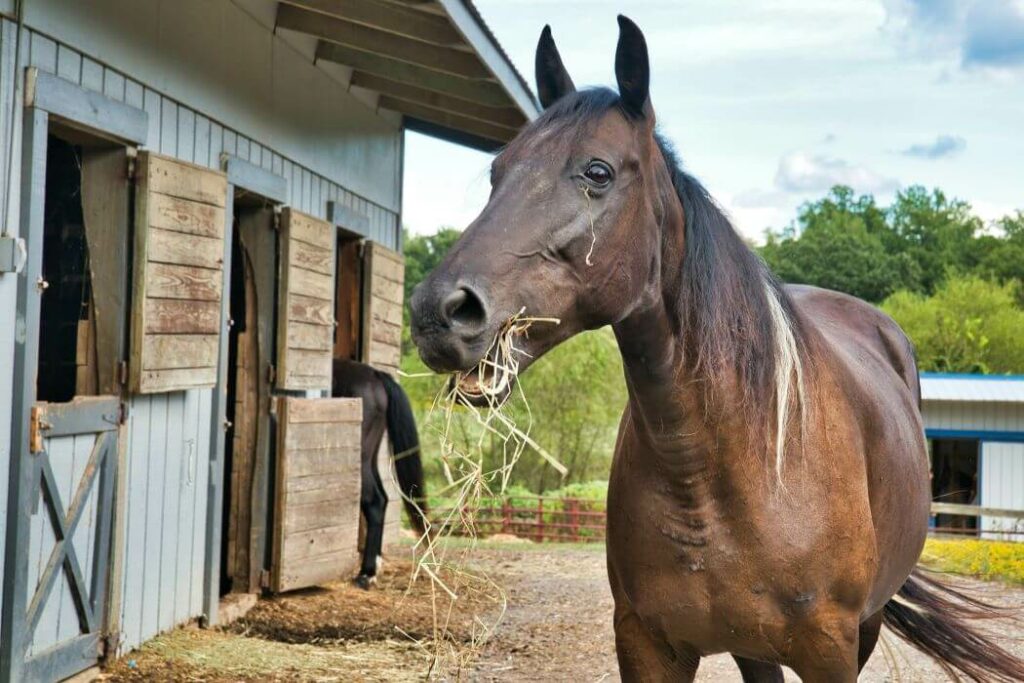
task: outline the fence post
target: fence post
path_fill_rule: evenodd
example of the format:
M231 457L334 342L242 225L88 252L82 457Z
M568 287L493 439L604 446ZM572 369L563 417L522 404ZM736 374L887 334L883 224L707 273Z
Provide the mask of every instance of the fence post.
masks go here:
M579 540L579 527L578 502L575 498L568 500L570 516L571 534L572 540L575 542Z
M538 497L537 516L537 542L544 542L544 517L543 498Z
M507 496L502 497L502 533L505 534L511 533L511 512L509 500Z

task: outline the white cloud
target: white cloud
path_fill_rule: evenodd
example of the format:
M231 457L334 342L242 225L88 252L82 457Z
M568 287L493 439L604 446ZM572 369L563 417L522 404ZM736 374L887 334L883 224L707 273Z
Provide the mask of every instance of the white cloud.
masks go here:
M865 167L849 163L842 159L821 155L813 155L800 150L786 155L780 160L774 182L776 188L785 192L800 193L819 193L827 191L836 185L846 185L861 193L883 194L895 191L899 188L899 183L894 179L885 177Z

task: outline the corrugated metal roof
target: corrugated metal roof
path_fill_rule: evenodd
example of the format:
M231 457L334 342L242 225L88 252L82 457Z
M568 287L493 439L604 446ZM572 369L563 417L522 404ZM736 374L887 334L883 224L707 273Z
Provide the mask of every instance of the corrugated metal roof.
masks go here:
M1012 376L936 373L921 373L922 397L926 401L979 402L1024 403L1024 376Z

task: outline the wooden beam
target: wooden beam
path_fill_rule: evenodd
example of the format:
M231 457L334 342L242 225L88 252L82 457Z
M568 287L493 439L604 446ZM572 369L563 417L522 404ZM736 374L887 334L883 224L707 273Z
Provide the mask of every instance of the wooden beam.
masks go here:
M426 66L430 69L468 78L490 78L491 74L475 53L430 44L356 24L288 4L279 4L276 26L305 33L341 45L389 57L417 65Z
M482 137L501 142L509 142L517 133L518 129L486 123L470 118L384 95L378 101L380 107L399 112L406 115L432 122L441 126L467 132Z
M492 107L483 105L371 74L355 71L352 76L351 84L415 104L420 104L458 115L479 120L483 122L516 128L520 127L527 121L521 111L513 107Z
M381 3L370 0L283 0L288 4L329 15L376 29L430 43L452 46L465 44L462 36L445 17L428 14L401 6Z
M1024 519L1024 510L984 507L972 505L936 502L931 503L931 512L934 514L946 514L973 517L987 516L1020 519ZM981 530L984 531L991 531L998 534L998 530Z
M466 79L436 71L427 66L411 64L374 53L350 48L326 41L319 41L316 52L316 59L342 64L357 70L385 77L395 81L416 85L421 88L450 95L489 106L502 107L511 104L508 95L500 85L491 81Z

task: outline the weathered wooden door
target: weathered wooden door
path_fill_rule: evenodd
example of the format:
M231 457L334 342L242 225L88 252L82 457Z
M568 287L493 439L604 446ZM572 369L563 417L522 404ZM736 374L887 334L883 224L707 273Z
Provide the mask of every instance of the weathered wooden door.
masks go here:
M30 437L36 491L32 503L28 540L26 589L27 607L20 624L14 625L23 640L25 658L21 680L56 681L96 664L101 652L106 607L114 478L117 461L117 432L121 419L121 400L115 396L75 398L72 402L56 404L38 403L33 408Z
M278 434L276 495L271 586L276 593L320 584L347 576L359 560L358 550L362 401L356 398L306 399L282 396L277 398Z
M363 269L364 276L363 291L362 361L393 374L397 372L401 357L401 334L404 291L404 259L400 254L369 240L365 245Z

